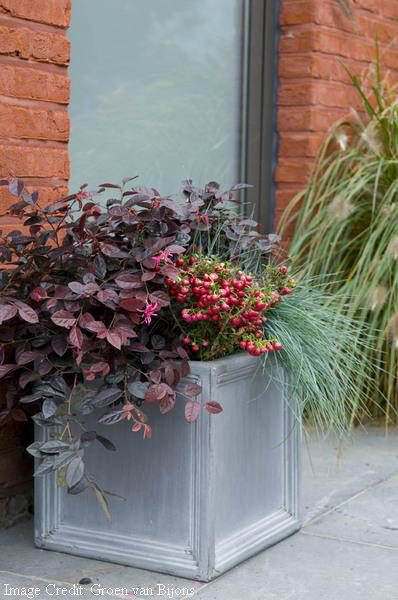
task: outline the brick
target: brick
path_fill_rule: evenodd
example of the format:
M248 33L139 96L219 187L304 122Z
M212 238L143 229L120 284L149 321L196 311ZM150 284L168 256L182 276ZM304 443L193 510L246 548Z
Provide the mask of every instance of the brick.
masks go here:
M385 19L381 19L369 14L359 14L357 17L357 27L363 36L371 40L378 38L381 43L390 43L396 39L398 32L398 24Z
M334 2L327 0L300 0L294 1L283 2L281 13L281 25L286 26L312 24L329 26L352 32L355 26L352 21L341 7Z
M327 132L333 124L347 115L349 108L347 110L319 107L312 107L309 109L306 107L281 107L278 112L278 128L280 132L310 131L313 132Z
M288 26L302 24L310 24L315 22L316 8L316 4L315 0L300 0L291 2L283 1L280 16L280 24L283 26Z
M64 33L55 33L23 27L12 27L0 23L0 54L18 56L23 59L32 59L41 62L48 62L66 66L69 62L70 48L69 42Z
M0 11L14 17L18 17L29 20L61 27L68 27L70 20L71 4L71 0L0 0Z
M369 67L368 63L345 59L344 62L337 60L333 56L321 53L312 52L307 54L296 55L293 61L291 55L281 55L279 62L279 77L282 79L303 79L312 78L349 83L351 82L347 69L353 74L357 75L361 75L366 73Z
M283 184L281 184L276 192L276 203L278 212L283 212L288 205L292 199L297 193L301 191L302 186L296 186L287 188L287 189L283 187Z
M384 66L388 69L391 69L395 71L398 71L398 51L390 47L390 48L387 49L389 50L382 53L382 62ZM396 75L395 73L395 77L396 79Z
M324 135L311 133L281 133L279 140L279 152L281 157L314 157L316 154L324 138Z
M289 158L281 157L279 164L277 167L275 178L276 182L295 183L305 184L311 171L312 161L306 158Z
M375 45L372 39L368 40L351 34L346 32L313 26L298 30L283 31L281 36L280 49L282 53L296 53L317 51L332 55L335 57L343 57L368 62L372 62L375 57Z
M298 30L294 28L283 28L280 37L279 49L281 54L286 53L312 52L314 48L314 39L315 31L313 26L309 26L305 28Z
M380 11L381 4L381 0L352 0L353 2L354 8L359 8L375 13L379 13Z
M67 186L54 183L52 186L49 182L49 186L37 185L26 185L26 189L31 192L36 190L39 194L40 204L43 206L53 202L57 199L66 195L68 192ZM0 212L2 212L8 208L12 204L16 202L16 198L9 193L6 187L0 187ZM0 227L2 227L2 222L5 223L0 219Z
M300 105L307 106L313 104L313 83L311 79L303 79L298 82L291 82L281 81L278 94L278 103L282 106L293 106Z
M296 56L293 61L291 55L280 55L279 59L278 70L279 76L281 79L298 78L307 78L313 76L313 57L311 53Z
M70 91L69 78L65 75L32 68L26 68L0 64L0 94L11 97L34 100L46 101L64 104L69 103Z
M0 106L0 138L4 140L8 138L21 138L43 140L68 141L69 135L69 118L67 113L64 109L59 110L37 109L31 107L10 105L3 103Z
M398 20L398 0L383 0L382 3L382 11L384 16L391 19Z
M282 107L291 105L296 106L323 105L326 106L344 108L348 106L353 106L357 109L361 105L359 96L353 86L329 81L303 79L301 82L290 82L282 81L280 86L279 95L279 103Z
M282 0L279 64L278 124L279 138L279 161L276 173L276 222L280 218L290 199L306 184L313 160L325 134L337 123L348 116L351 107L362 109L362 103L347 74L345 67L353 74L367 77L370 71L369 66L374 64L376 54L374 41L377 34L381 42L382 60L384 66L390 69L390 80L394 84L398 67L398 51L392 42L398 38L398 0L351 0L355 20L350 20L335 0Z
M69 163L67 149L59 148L52 148L24 145L6 145L0 144L0 168L2 173L8 173L11 169L18 177L57 178L68 180L69 176Z

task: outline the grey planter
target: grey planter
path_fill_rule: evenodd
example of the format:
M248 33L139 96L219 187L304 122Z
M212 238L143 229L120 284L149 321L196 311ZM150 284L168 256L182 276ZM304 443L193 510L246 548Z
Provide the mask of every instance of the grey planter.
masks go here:
M162 416L154 409L150 416L154 434L151 440L143 440L141 435L132 433L126 423L103 428L104 435L113 440L118 449L117 453L107 451L98 444L87 459L88 470L96 474L100 485L125 497L126 501L111 498L112 521L108 522L89 490L78 496L68 496L56 484L53 475L36 479L35 543L40 547L205 581L210 580L238 563L295 532L300 527L299 504L300 463L299 458L300 428L285 398L283 374L271 359L264 374L257 359L243 354L207 363L193 363L191 378L203 385L203 398L220 402L225 410L220 415L210 415L204 411L193 426L184 421L182 401L170 414Z

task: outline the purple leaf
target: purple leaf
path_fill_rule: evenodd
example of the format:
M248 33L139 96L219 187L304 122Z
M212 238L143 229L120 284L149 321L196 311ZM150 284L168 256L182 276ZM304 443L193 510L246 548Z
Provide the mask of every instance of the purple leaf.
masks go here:
M198 417L200 413L201 408L201 404L199 402L193 401L188 401L185 405L185 418L187 422L192 423L197 420Z
M37 313L29 306L23 302L19 301L15 301L15 303L18 309L19 316L24 320L29 323L34 324L39 322L39 318Z
M6 375L18 367L14 364L6 364L0 366L0 378L4 377Z
M76 323L76 319L72 313L68 311L64 310L60 310L51 315L51 320L57 325L69 329Z
M223 411L223 409L221 405L217 402L213 401L209 401L205 403L203 408L207 410L208 412L213 414L217 414Z
M0 307L0 324L1 324L5 321L9 320L14 317L17 313L17 308L15 305L7 304L1 304Z

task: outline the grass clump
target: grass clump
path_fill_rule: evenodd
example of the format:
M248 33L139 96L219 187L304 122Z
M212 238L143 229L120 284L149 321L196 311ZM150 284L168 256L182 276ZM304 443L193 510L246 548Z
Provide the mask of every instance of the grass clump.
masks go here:
M398 185L398 103L396 90L381 73L378 51L373 75L361 79L352 75L352 81L362 99L363 109L361 115L353 110L351 118L337 124L322 146L308 185L290 204L281 223L282 233L292 221L296 224L290 252L296 266L325 286L330 298L326 303L338 315L337 326L346 319L356 320L363 325L349 332L348 348L361 349L357 357L357 369L352 372L352 386L358 388L360 396L368 399L361 415L371 414L376 417L383 411L387 423L395 419L398 407ZM344 402L352 418L357 418L359 405L346 395ZM366 328L375 343L363 345L363 333ZM369 384L369 364L371 368L371 376L377 387Z

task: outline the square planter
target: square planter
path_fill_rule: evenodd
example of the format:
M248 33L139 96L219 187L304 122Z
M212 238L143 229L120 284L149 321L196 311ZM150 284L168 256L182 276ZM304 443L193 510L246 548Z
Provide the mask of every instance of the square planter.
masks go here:
M299 530L300 428L286 397L284 375L271 358L264 372L257 358L242 354L210 362L192 362L190 379L203 385L203 400L220 401L224 410L220 415L210 415L204 410L194 425L184 422L184 401L177 402L176 409L165 415L160 415L156 406L148 405L147 410L154 433L151 440L143 440L141 434L133 434L125 421L111 427L94 426L116 444L117 452L109 452L98 444L87 452L87 472L95 473L100 487L123 496L126 500L110 499L112 521L107 520L89 490L78 496L69 496L57 486L53 475L36 478L35 543L40 547L205 581L210 580L245 559ZM38 436L46 434L39 428Z

